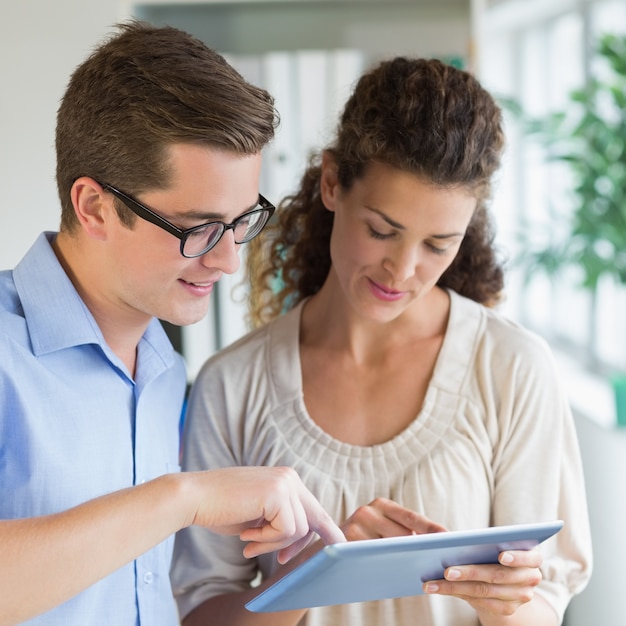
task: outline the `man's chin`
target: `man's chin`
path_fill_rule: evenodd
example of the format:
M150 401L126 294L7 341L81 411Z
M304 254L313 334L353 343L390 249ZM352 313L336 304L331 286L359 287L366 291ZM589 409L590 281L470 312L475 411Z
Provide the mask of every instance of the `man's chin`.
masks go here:
M176 326L189 326L200 322L206 318L208 310L208 304L204 307L194 307L194 310L188 310L176 312L172 312L166 316L160 318L161 320Z

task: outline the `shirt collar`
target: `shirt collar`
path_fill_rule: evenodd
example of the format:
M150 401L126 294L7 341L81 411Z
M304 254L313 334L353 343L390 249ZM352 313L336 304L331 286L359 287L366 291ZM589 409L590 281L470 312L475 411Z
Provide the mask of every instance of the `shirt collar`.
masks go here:
M70 347L87 344L98 344L111 359L111 352L93 316L81 298L57 259L51 245L57 233L47 232L41 234L24 257L16 267L13 274L16 289L20 299L28 327L34 354L40 355ZM174 350L159 321L153 318L142 339L163 359L164 365L169 366L174 358Z

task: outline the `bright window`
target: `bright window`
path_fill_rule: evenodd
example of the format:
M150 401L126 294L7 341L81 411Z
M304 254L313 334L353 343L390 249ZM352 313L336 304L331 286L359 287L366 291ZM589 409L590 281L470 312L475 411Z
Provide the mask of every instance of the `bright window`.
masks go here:
M579 286L580 273L574 268L563 270L552 280L538 271L526 282L516 262L526 250L520 242L521 232L529 233L533 241L543 244L559 236L573 207L569 172L563 164L545 161L545 149L522 134L513 116L507 115L508 148L500 183L496 190L493 209L496 216L500 241L511 260L508 275L506 313L548 339L555 350L572 355L590 371L605 373L617 368L626 369L626 289L608 279L600 283L596 299ZM607 33L626 34L626 3L622 0L590 0L586 2L556 0L552 3L513 0L497 4L488 11L481 25L479 39L479 73L483 82L495 95L513 98L532 116L541 116L566 108L571 90L583 85L588 72L600 71L590 60L590 51L600 35Z

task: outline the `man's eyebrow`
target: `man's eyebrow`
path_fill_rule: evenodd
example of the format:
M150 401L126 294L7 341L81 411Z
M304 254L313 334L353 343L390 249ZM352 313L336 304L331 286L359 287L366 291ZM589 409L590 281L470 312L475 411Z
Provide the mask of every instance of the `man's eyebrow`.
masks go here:
M195 210L189 210L182 213L177 216L179 218L188 219L194 221L204 222L215 221L220 221L224 219L224 214L214 212L210 212Z
M182 218L191 220L204 222L217 221L225 221L226 214L222 212L222 213L198 210L191 209L180 214L178 218ZM240 216L255 209L258 205L258 199L248 207L242 209L238 216Z

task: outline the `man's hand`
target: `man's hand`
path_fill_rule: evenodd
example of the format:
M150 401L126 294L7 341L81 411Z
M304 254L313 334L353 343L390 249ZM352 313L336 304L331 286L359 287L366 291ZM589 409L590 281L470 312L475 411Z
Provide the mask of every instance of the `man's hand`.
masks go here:
M203 526L217 533L240 536L242 540L249 543L244 550L245 557L251 558L267 552L279 551L279 562L285 563L301 550L309 541L314 532L326 543L344 542L346 537L307 488L293 469L285 467L238 467L186 474L196 485L197 508L192 523Z

